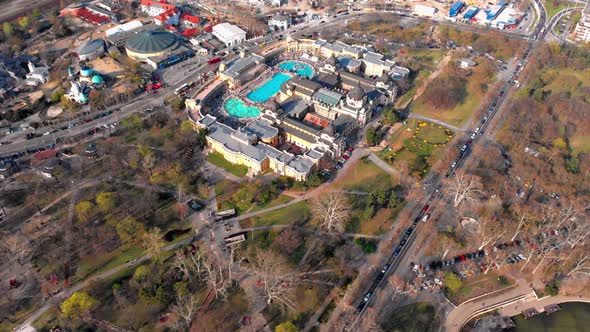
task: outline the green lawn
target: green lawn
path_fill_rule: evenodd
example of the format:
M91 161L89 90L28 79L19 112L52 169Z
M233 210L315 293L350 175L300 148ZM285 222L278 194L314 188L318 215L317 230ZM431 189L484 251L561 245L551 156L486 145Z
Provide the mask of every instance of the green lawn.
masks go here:
M428 122L411 119L399 130L394 140L390 140L390 146L382 150L378 155L382 159L387 162L392 164L395 169L408 169L410 173L417 177L421 177L426 174L430 167L438 158L441 153L445 149L446 143L452 139L454 135L453 132L445 128Z
M260 215L244 220L240 221L240 225L244 228L251 227L286 224L292 224L305 223L310 218L311 214L309 206L306 201L302 201L284 208Z
M398 183L398 179L384 171L372 162L369 160L363 159L359 161L350 169L331 186L334 188L339 189L363 191L369 192L372 191L389 189L390 188Z
M120 265L130 260L141 257L145 253L143 249L137 246L132 246L128 248L122 248L105 255L88 257L82 260L77 268L75 280L79 281L83 280L92 274L102 272Z
M543 2L548 14L548 20L550 19L561 10L567 7L567 1L559 0L549 0Z
M256 204L249 212L253 212L276 206L291 201L293 198L289 196L281 194L278 197L267 203L262 205Z
M479 108L481 95L479 95L469 92L471 89L467 88L468 92L465 101L453 109L449 110L436 110L425 104L424 100L421 98L415 101L412 107L412 112L431 118L439 120L451 125L458 126L463 125L465 121L467 121L471 114Z
M453 135L452 131L441 126L430 123L422 122L426 125L419 126L417 132L416 137L419 139L424 140L431 144L442 144L447 142L451 139Z
M487 274L480 274L464 281L462 287L454 293L446 288L445 293L450 301L457 305L471 298L490 292L509 287L514 284L513 280L504 277L505 284L499 279L499 275L493 271Z
M362 220L357 216L352 218L347 227L347 232L364 234L369 235L382 235L390 228L397 215L404 207L406 202L404 201L396 207L392 209L386 208L379 210L374 217L368 220Z
M489 67L478 65L473 70L472 74L465 77L467 81L465 88L466 94L465 98L459 103L451 109L435 109L426 102L426 93L417 98L412 106L412 112L431 118L436 119L451 125L460 127L468 120L470 116L480 108L482 100L490 90L495 80L495 74L492 74L492 77L479 78L480 74L485 75ZM450 71L450 64L441 75L441 77L447 75L456 75ZM484 59L475 59L479 62L488 61ZM487 88L482 88L482 86L487 86ZM429 89L428 85L425 89Z
M403 50L404 54L403 55L411 59L424 65L431 66L436 66L443 58L445 54L443 50L439 49L412 49L404 48Z
M243 165L236 165L231 163L224 158L220 153L216 152L211 152L207 157L207 161L219 167L224 169L230 173L238 177L242 177L246 175L248 171L247 167Z

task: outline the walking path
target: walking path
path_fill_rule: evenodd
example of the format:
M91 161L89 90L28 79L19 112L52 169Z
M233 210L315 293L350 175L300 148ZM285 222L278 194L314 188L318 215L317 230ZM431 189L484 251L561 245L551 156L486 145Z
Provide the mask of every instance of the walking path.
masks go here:
M292 228L300 230L307 232L319 234L331 234L317 229L311 229L306 227L298 226L290 224L280 224L276 225L261 226L250 228L242 228L239 232L249 232L261 230L270 230L286 228ZM359 233L339 233L339 235L346 237L359 238L380 239L381 236L361 234Z
M578 296L568 296L562 295L554 296L550 296L539 299L534 291L524 279L518 279L515 287L509 290L493 296L487 294L467 301L456 307L449 313L445 322L445 327L447 332L459 332L464 325L474 318L481 315L497 310L504 316L516 316L526 309L533 308L542 313L545 307L552 304L557 304L567 302L583 302L590 303L590 298Z
M388 173L395 176L401 177L401 172L393 168L387 163L381 159L376 155L372 153L368 155L368 159L370 160L383 170Z
M447 128L457 132L465 130L463 129L455 126L442 121L415 113L410 113L409 118L412 118L425 121L431 122L436 124Z
M93 283L109 277L125 269L133 266L137 264L138 265L148 260L148 256L145 255L135 260L125 263L111 269L88 278L84 281L69 288L64 290L47 300L45 304L31 314L27 320L14 330L15 332L34 331L32 323L53 306L58 304L63 300L69 297L75 292L80 290L88 286ZM169 245L165 247L165 251L171 251L183 246L193 241L196 237L191 237Z

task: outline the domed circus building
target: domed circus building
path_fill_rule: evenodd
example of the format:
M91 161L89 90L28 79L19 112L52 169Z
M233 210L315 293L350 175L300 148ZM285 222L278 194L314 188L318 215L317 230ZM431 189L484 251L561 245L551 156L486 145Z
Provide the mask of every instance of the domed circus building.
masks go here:
M125 45L127 55L133 60L149 64L155 69L169 66L193 56L192 50L184 46L177 38L174 34L165 31L152 30L140 32L129 38Z

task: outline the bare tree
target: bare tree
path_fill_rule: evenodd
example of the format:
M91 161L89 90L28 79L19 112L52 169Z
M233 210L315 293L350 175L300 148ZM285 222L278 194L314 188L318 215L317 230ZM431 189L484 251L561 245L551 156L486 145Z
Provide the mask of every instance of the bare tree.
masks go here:
M546 259L553 258L558 258L557 250L561 245L549 237L544 237L546 238L542 239L538 246L538 250L535 252L538 258L538 262L535 268L533 269L532 274L535 274L539 268L541 268Z
M478 249L479 250L483 249L485 246L494 244L508 231L503 223L496 219L489 217L483 217L479 219L480 229L480 235L479 233L480 241L480 245Z
M440 231L436 240L436 245L435 250L441 257L441 259L444 259L448 253L450 251L457 248L458 246L457 242L452 236L447 233L441 232Z
M274 240L274 242L284 254L289 255L293 254L294 251L298 248L301 243L301 238L294 230L290 229L284 229Z
M316 217L320 222L320 226L325 232L332 233L336 232L341 233L345 230L345 225L350 216L350 205L347 198L342 193L334 192L330 192L323 195L319 195L312 204L312 211Z
M578 245L584 245L590 236L590 222L584 219L579 222L573 222L567 227L566 242L569 245L570 249L574 249Z
M471 175L467 175L463 172L460 172L452 179L447 182L449 192L453 197L454 207L458 207L459 204L465 200L474 200L476 195L482 193L481 188L481 182L478 176Z
M286 264L282 258L272 251L266 251L258 250L255 255L251 260L251 267L253 274L257 277L261 290L262 296L268 305L273 303L278 305L281 310L290 311L295 310L294 291L294 281L292 275L288 273Z
M587 250L584 250L577 255L567 275L570 276L574 274L581 274L586 276L590 276L590 255L588 255Z
M529 226L531 225L533 220L531 214L524 208L517 205L514 209L513 214L516 218L517 222L514 227L514 231L513 235L509 241L514 241L519 234L526 231Z
M486 274L490 271L492 267L496 267L498 269L502 266L504 265L505 259L505 254L503 254L503 251L491 251L488 255L489 260L484 270L484 274Z
M388 282L391 287L393 294L392 292L391 302L395 301L398 296L400 296L408 294L412 292L413 288L409 287L409 284L398 276L396 275L392 275L388 278Z
M221 265L209 259L207 259L204 264L204 268L205 274L204 273L205 280L209 286L215 293L217 299L221 298L226 299L227 295L227 291L229 284L229 278L227 278Z
M188 294L184 295L177 295L176 303L171 306L170 310L172 314L179 318L180 325L178 323L180 329L184 329L189 327L197 311L198 307L198 302L196 297L192 294Z
M158 227L154 227L148 232L144 233L143 240L144 238L144 245L146 249L146 252L149 257L156 262L162 262L164 250L165 250L165 244L162 238L162 233Z

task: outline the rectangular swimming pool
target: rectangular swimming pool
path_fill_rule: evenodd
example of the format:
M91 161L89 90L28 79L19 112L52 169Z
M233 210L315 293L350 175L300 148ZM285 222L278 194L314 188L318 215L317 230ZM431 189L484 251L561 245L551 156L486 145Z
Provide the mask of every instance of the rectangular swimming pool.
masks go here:
M278 93L282 84L292 78L290 75L283 73L278 73L265 83L253 91L249 93L246 97L253 102L260 103L264 103L277 93Z

